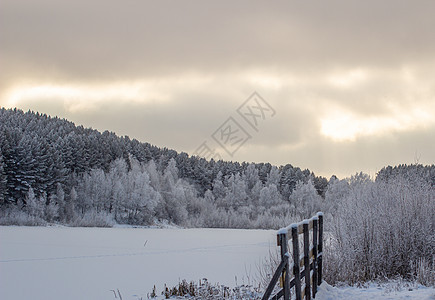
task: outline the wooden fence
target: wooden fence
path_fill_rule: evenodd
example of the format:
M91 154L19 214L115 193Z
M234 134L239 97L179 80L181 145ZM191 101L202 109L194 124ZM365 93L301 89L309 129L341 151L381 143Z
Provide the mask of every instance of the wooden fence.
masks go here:
M284 296L284 300L289 300L292 287L294 287L295 299L298 300L315 298L317 291L317 287L321 284L322 280L323 232L323 213L320 212L309 220L305 220L299 223L292 224L286 228L280 229L277 233L277 243L281 248L281 262L275 272L261 300L278 299ZM288 251L288 242L290 238L292 241L292 252L293 264L289 263L291 255ZM271 295L280 279L281 279L281 288L272 298ZM303 254L300 255L299 235L303 234ZM290 279L290 269L292 269L293 276ZM310 241L310 232L312 232L311 244ZM302 290L302 280L304 286Z

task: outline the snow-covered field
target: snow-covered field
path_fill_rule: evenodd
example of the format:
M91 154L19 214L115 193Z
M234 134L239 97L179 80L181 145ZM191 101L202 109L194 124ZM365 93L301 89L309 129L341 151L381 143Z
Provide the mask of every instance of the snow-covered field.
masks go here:
M236 275L238 284L247 283L249 277L254 275L261 260L268 255L269 247L276 247L276 232L263 230L189 229L102 228L32 227L0 227L0 300L34 300L38 299L51 300L93 300L114 299L112 290L120 290L124 300L143 298L152 291L154 283L158 291L162 291L165 283L172 286L178 283L180 279L197 280L206 277L211 282L234 286Z
M388 283L382 286L373 284L366 288L357 288L353 287L339 288L332 287L326 283L322 283L316 296L316 300L376 300L408 300L412 299L419 300L435 300L435 289L421 286L413 287L407 287L401 284Z
M248 283L257 272L257 267L262 259L267 256L270 248L275 248L276 231L256 230L203 229L155 229L133 228L78 228L56 227L0 227L0 300L7 300L73 300L92 300L115 299L112 290L120 290L124 300L146 298L155 283L158 291L162 291L165 283L173 287L180 279L197 280L206 277L212 283L219 283L233 287L236 275L238 284ZM316 300L375 299L414 299L435 300L435 289L420 287L411 289L401 286L397 288L373 286L366 289L348 288L335 288L323 283L319 290Z

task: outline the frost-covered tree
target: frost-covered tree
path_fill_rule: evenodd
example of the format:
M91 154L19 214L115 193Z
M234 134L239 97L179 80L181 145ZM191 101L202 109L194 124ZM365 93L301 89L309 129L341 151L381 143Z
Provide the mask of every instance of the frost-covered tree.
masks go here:
M227 180L227 192L225 198L221 199L218 203L219 206L224 208L228 210L230 208L237 210L238 208L248 204L248 200L249 200L247 192L246 184L238 172L235 176L231 175Z
M149 224L153 217L155 208L160 200L160 195L150 186L150 179L148 174L140 163L136 159L131 159L131 170L128 174L127 183L128 181L127 192L128 197L125 201L130 212L129 217L130 223Z
M48 203L45 207L45 219L49 222L53 222L58 218L59 214L59 207L56 202L56 196L57 195L53 194L51 195L50 195Z
M270 171L267 177L267 185L273 185L278 186L281 178L281 175L277 167L275 166L273 166Z
M22 210L25 205L18 205L18 201L23 201L31 185L37 198L44 193L51 197L57 194L57 184L61 183L63 191L70 191L74 187L78 195L74 205L76 210L83 216L87 211L114 213L116 220L124 222L126 216L130 213L125 204L129 191L125 190L126 182L126 174L132 169L132 162L135 158L143 167L145 163L151 186L164 198L164 194L171 195L167 185L172 173L173 186L181 179L193 187L199 197L203 197L206 190L212 190L217 202L228 208L250 207L258 202L260 191L264 184L275 184L282 195L290 193L293 187L287 183L294 179L288 176L292 170L303 181L312 173L298 170L290 165L278 168L268 163L256 164L207 160L165 148L161 148L126 137L118 137L113 133L106 131L102 133L95 130L76 125L63 119L53 118L45 114L2 108L0 112L0 170L0 202L8 209ZM110 174L114 161L126 165L126 170L117 171L117 176ZM65 219L63 205L56 200L60 215L58 221ZM236 188L227 181L232 177L241 176L241 180L236 180L235 184L242 188ZM165 181L165 170L174 170L176 165L178 172L167 172ZM164 208L160 217L167 218ZM225 198L230 201L224 205ZM237 193L243 196L238 198Z
M25 210L30 216L38 218L42 218L44 213L44 209L45 203L43 203L39 200L37 198L32 187L30 187L25 198L26 205L25 206Z
M204 201L208 203L214 203L215 201L215 197L212 192L211 190L207 190L204 195Z
M109 211L110 213L114 212L116 221L118 216L121 209L122 203L125 197L125 187L126 187L128 167L126 161L122 158L118 158L110 164L109 174L107 174L107 178L109 182L110 187L111 187L109 199L107 199L109 203L108 204Z
M105 210L110 204L108 201L110 198L110 193L111 189L110 182L107 177L103 170L99 169L92 169L89 174L87 174L83 177L84 183L83 198L85 207L90 207L94 209L98 213Z
M274 184L270 184L270 185L263 187L260 192L259 202L261 206L262 206L269 209L273 206L280 204L282 202L281 195L280 195L276 185Z
M170 177L173 182L176 182L178 179L178 170L175 159L171 158L168 163L167 167L165 168L164 175L165 176L169 178Z
M334 214L334 220L330 223L333 236L331 245L327 252L325 260L328 280L332 281L346 281L352 283L386 277L402 276L409 279L414 272L413 265L418 261L424 261L428 266L426 272L433 272L433 254L435 250L434 239L435 225L433 211L435 211L435 189L417 173L413 176L396 176L394 181L372 181L369 176L360 173L349 179L349 186L348 193L341 198L340 204Z
M174 159L170 159L163 173L162 178L157 182L160 182L159 189L158 191L161 197L155 208L156 217L160 219L166 219L178 224L183 224L187 217L187 212L186 208L187 202L185 194L184 187L187 187L183 180L178 179L178 169L176 165L176 161ZM149 169L150 165L146 168Z
M18 139L16 130L10 129L5 129L3 136L4 140L2 142L3 166L4 172L6 175L6 202L18 204L17 202L21 199L22 195L17 192L17 186L21 186L21 183L17 180L19 179L20 167L17 163L17 149Z
M227 192L227 190L222 181L222 173L223 172L219 171L216 177L213 182L212 186L213 188L213 194L216 199L223 199L225 196Z
M246 182L247 188L248 190L252 190L253 188L260 180L258 173L258 169L256 168L255 164L249 164L245 171L244 172L243 178Z
M166 199L166 209L168 216L170 220L177 224L183 224L186 220L188 215L187 206L188 200L188 196L185 194L188 190L182 181L178 181L176 185L172 190L172 197Z
M308 170L302 170L289 164L280 167L265 163L247 163L207 160L169 149L158 147L106 131L102 133L67 121L42 114L0 108L0 216L27 214L26 200L30 186L44 211L41 215L47 220L76 225L111 224L112 217L119 223L149 224L159 219L188 226L275 228L311 215L320 209L325 210L325 219L334 216L334 222L339 220L336 212L343 202L361 201L358 207L363 207L364 201L376 194L379 200L393 195L394 187L402 177L409 182L409 190L435 186L435 166L405 165L384 168L379 172L375 183L364 174L358 174L347 180L328 180L316 176ZM425 248L421 239L415 239L419 249ZM416 199L407 197L410 203L421 203ZM381 185L390 193L380 192ZM65 193L59 193L59 185ZM430 193L425 197L432 197Z
M341 180L334 176L329 180L328 188L325 194L325 199L322 211L327 212L335 212L340 204L347 196L349 194L350 188L348 181L344 179Z
M256 206L259 205L260 199L260 194L263 187L262 181L258 180L253 187L250 192L250 196L252 205Z
M150 179L150 183L153 188L157 191L159 191L161 188L161 177L158 170L154 160L152 160L148 162L146 166L147 173L149 174Z
M295 208L295 213L301 218L309 218L321 209L322 199L317 192L312 181L310 180L306 183L299 181L296 185L296 187L290 197L290 202Z
M57 183L56 192L55 197L56 195L56 203L58 207L58 211L59 219L63 222L67 221L66 220L66 216L67 214L65 204L65 193L60 183Z
M76 215L75 210L75 204L77 200L77 193L74 187L70 190L69 197L65 197L64 215L65 219L66 222L69 223L73 220L74 220Z

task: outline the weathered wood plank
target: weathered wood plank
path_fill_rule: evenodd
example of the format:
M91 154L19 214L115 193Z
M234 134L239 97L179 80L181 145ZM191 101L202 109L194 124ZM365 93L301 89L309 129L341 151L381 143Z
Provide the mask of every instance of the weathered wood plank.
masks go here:
M317 217L313 219L313 240L312 255L314 259L313 260L313 275L312 280L313 278L313 283L312 290L313 298L315 298L317 291L318 282L317 275L317 253L318 233L318 219Z
M289 263L289 255L287 247L287 234L281 234L280 242L281 244L281 259L286 262L285 265L283 272L282 270L282 274L284 285L284 300L289 300L290 298L290 284Z
M308 230L311 230L313 227L313 218L310 218L312 219L301 221L303 222L298 223L298 234L303 234L304 232L304 226L303 228L304 223L308 222Z
M306 292L305 297L306 300L311 300L311 296L310 275L310 261L309 250L310 246L309 233L309 226L308 222L304 222L306 223L303 223L303 231L304 251L304 260L305 280L305 288Z
M319 236L318 245L318 254L319 252L318 259L318 284L319 286L322 282L322 270L323 250L323 213L319 213L317 214L318 218L318 227L319 233L318 238Z
M314 250L312 246L309 253L309 257L311 261L312 258L313 260L317 257L315 256L314 255ZM304 256L301 256L299 260L299 264L301 268L304 266L304 258L305 260Z
M266 300L269 299L269 298L272 293L274 288L286 265L286 261L283 260L278 267L273 276L262 298L262 300Z
M281 289L277 294L273 296L270 300L277 300L282 297L284 296L284 289Z
M301 289L300 272L299 263L294 263L294 269L293 271L295 279L295 292L296 300L301 300ZM297 226L293 226L295 227L292 227L292 236L293 252L293 256L294 262L298 262L299 260L299 247L298 234L298 230Z
M309 227L309 229L310 231L313 227L313 220L318 218L318 216L315 216L311 218L312 219L301 221L303 222L295 223L294 223L287 227L283 228L279 230L277 235L279 235L283 233L287 233L287 238L290 239L291 239L291 235L292 229L293 227L297 227L298 234L303 234L303 223L308 221ZM278 246L280 246L279 241L279 239L277 239Z

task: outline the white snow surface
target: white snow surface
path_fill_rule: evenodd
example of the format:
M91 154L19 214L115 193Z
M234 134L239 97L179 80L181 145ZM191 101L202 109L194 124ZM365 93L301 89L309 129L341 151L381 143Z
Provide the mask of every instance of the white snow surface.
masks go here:
M212 283L218 283L234 287L236 275L238 284L248 283L248 277L257 273L257 267L268 254L270 248L276 247L276 230L190 229L100 228L36 227L0 227L0 299L5 300L43 299L48 300L87 300L114 299L112 290L119 289L124 299L146 299L155 284L158 292L162 291L165 283L170 287L174 286L182 279L197 281L205 277Z
M183 279L197 281L202 278L208 278L210 283L220 283L231 287L235 286L235 275L239 284L248 284L248 277L252 280L262 259L268 256L269 249L276 247L276 231L270 230L192 229L122 228L79 228L57 227L0 227L0 299L5 300L43 299L84 300L115 299L112 290L119 290L125 300L146 299L155 283L158 292L162 291L165 283L172 287ZM395 287L372 285L367 288L346 287L342 288L333 287L324 282L319 288L316 300L373 299L385 300L390 299L404 300L411 299L435 300L435 289L419 286L410 288L401 286Z
M412 299L419 300L435 300L435 289L422 286L412 288L408 288L397 286L397 289L386 286L382 286L373 284L366 288L347 287L343 288L339 288L333 287L324 282L319 287L315 300L346 300L350 299L355 300L365 300L369 299L384 300L408 300Z

